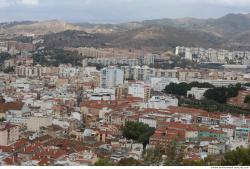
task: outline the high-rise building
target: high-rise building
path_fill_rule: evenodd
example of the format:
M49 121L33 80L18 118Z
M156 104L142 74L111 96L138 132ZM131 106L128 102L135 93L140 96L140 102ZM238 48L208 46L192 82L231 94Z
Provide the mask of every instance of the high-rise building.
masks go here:
M19 138L19 126L10 124L8 123L0 123L0 145L3 146L8 146L16 142Z
M103 88L112 88L116 87L116 86L124 83L124 72L121 70L115 67L108 67L101 69L100 74L100 87Z

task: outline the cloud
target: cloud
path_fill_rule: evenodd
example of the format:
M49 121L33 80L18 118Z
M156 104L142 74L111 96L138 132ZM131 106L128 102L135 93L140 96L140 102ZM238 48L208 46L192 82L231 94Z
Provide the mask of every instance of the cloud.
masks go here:
M120 22L146 20L150 19L165 18L195 17L202 18L214 18L220 17L229 13L246 13L250 11L250 0L0 0L0 21L19 20L39 20L58 19L77 22L92 22L113 23Z
M30 6L37 5L39 4L39 0L0 0L0 8L5 8L10 6L19 5L17 4L22 5L26 5Z
M12 2L10 2L7 0L0 0L0 8L4 8L10 6Z
M21 0L20 3L26 5L38 5L39 4L39 0Z
M250 5L250 0L177 0L181 3L185 3L200 4L209 4L213 5L228 6L239 6Z

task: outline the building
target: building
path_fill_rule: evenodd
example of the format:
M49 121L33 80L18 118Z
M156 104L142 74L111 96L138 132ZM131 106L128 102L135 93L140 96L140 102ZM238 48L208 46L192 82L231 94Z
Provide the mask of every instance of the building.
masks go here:
M30 131L39 131L41 127L47 127L52 125L52 119L49 117L31 116L33 117L28 118L27 121L27 129Z
M128 94L128 87L123 85L120 85L116 87L115 90L115 98L116 100L120 100L126 98L127 98Z
M106 67L108 68L103 68L100 72L100 87L103 88L113 88L124 83L124 75L123 71L115 67Z
M171 83L176 83L178 84L179 82L177 78L172 78L156 77L150 77L150 83L151 87L154 91L158 91L160 92L164 90L166 86L170 84Z
M0 123L0 145L3 146L8 146L16 142L19 138L19 131L20 127L17 125L13 125L9 123Z
M163 109L165 109L169 107L170 106L178 106L178 99L173 97L163 96L153 96L148 102L142 103L142 107L145 108Z
M175 52L176 55L185 54L185 47L183 47L177 46Z
M138 83L133 83L129 85L128 92L128 94L134 96L132 97L136 97L143 98L145 102L149 100L150 98L151 89L149 85L145 84L142 82L136 82Z
M185 53L185 59L190 60L194 59L193 58L193 55L191 49L190 48L186 48Z
M15 73L20 77L25 77L34 78L42 76L45 72L46 70L47 69L41 66L42 65L31 66L27 66L21 65L23 66L17 66L15 69Z
M224 72L239 72L246 73L250 73L250 66L246 65L223 65Z
M139 117L139 122L149 125L149 127L151 127L156 128L157 126L157 120L154 118L146 116L141 116L143 117Z
M243 142L249 143L250 129L250 128L248 128L236 127L235 134L235 139L241 141L245 141Z
M210 88L202 88L194 87L189 91L187 91L187 97L191 97L198 100L202 100L204 97L205 92Z
M216 144L209 144L208 147L208 155L220 155L225 153L225 148L226 150L225 145L224 143L218 143Z

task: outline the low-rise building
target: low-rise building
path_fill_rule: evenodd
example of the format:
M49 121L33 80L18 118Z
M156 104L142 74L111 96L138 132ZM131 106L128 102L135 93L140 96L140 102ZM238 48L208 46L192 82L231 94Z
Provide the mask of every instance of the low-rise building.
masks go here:
M187 97L191 97L197 100L202 100L204 97L205 92L210 89L208 88L203 88L193 87L191 90L187 91Z

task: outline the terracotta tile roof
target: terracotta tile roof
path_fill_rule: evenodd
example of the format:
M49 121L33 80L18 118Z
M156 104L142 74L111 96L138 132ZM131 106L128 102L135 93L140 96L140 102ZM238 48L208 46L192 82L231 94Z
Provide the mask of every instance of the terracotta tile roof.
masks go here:
M19 102L10 102L6 103L0 103L0 112L4 112L4 113L9 110L21 110L24 104L25 103Z
M9 146L0 146L0 150L2 150L2 152L13 152L13 147Z
M201 157L198 155L193 155L195 154L191 155L185 160L192 161L197 161L201 160Z
M41 161L37 164L40 166L47 166L51 164L53 162L46 157L43 158L39 160Z
M21 153L26 154L32 154L36 152L38 150L42 148L42 144L38 142L39 143L35 143L30 145L26 147L21 150Z
M34 142L38 142L36 141L41 142L48 141L53 138L49 135L44 135L44 136L36 138L34 141Z
M182 113L189 114L194 116L195 115L199 115L203 113L208 113L208 112L204 110L191 108L183 107L170 106L168 109L171 113Z
M163 122L162 121L161 126L167 127L165 128L169 130L170 129L182 130L189 131L198 131L197 126L194 124L185 124L177 122Z
M15 144L14 142L14 145L15 149L18 149L28 144L29 143L28 140L23 138L23 139L18 140Z
M57 159L61 157L66 155L66 151L59 149L55 149L45 148L45 149L35 154L32 159L35 160L37 160L42 159L47 157L48 158L53 159Z
M236 129L236 126L232 125L220 125L219 128L232 129Z
M201 126L197 129L200 131L205 131L210 133L221 134L226 134L226 133L220 130L208 129L210 128Z
M19 163L20 161L21 160L17 157L10 156L8 157L3 160L6 164L7 165L14 165Z

